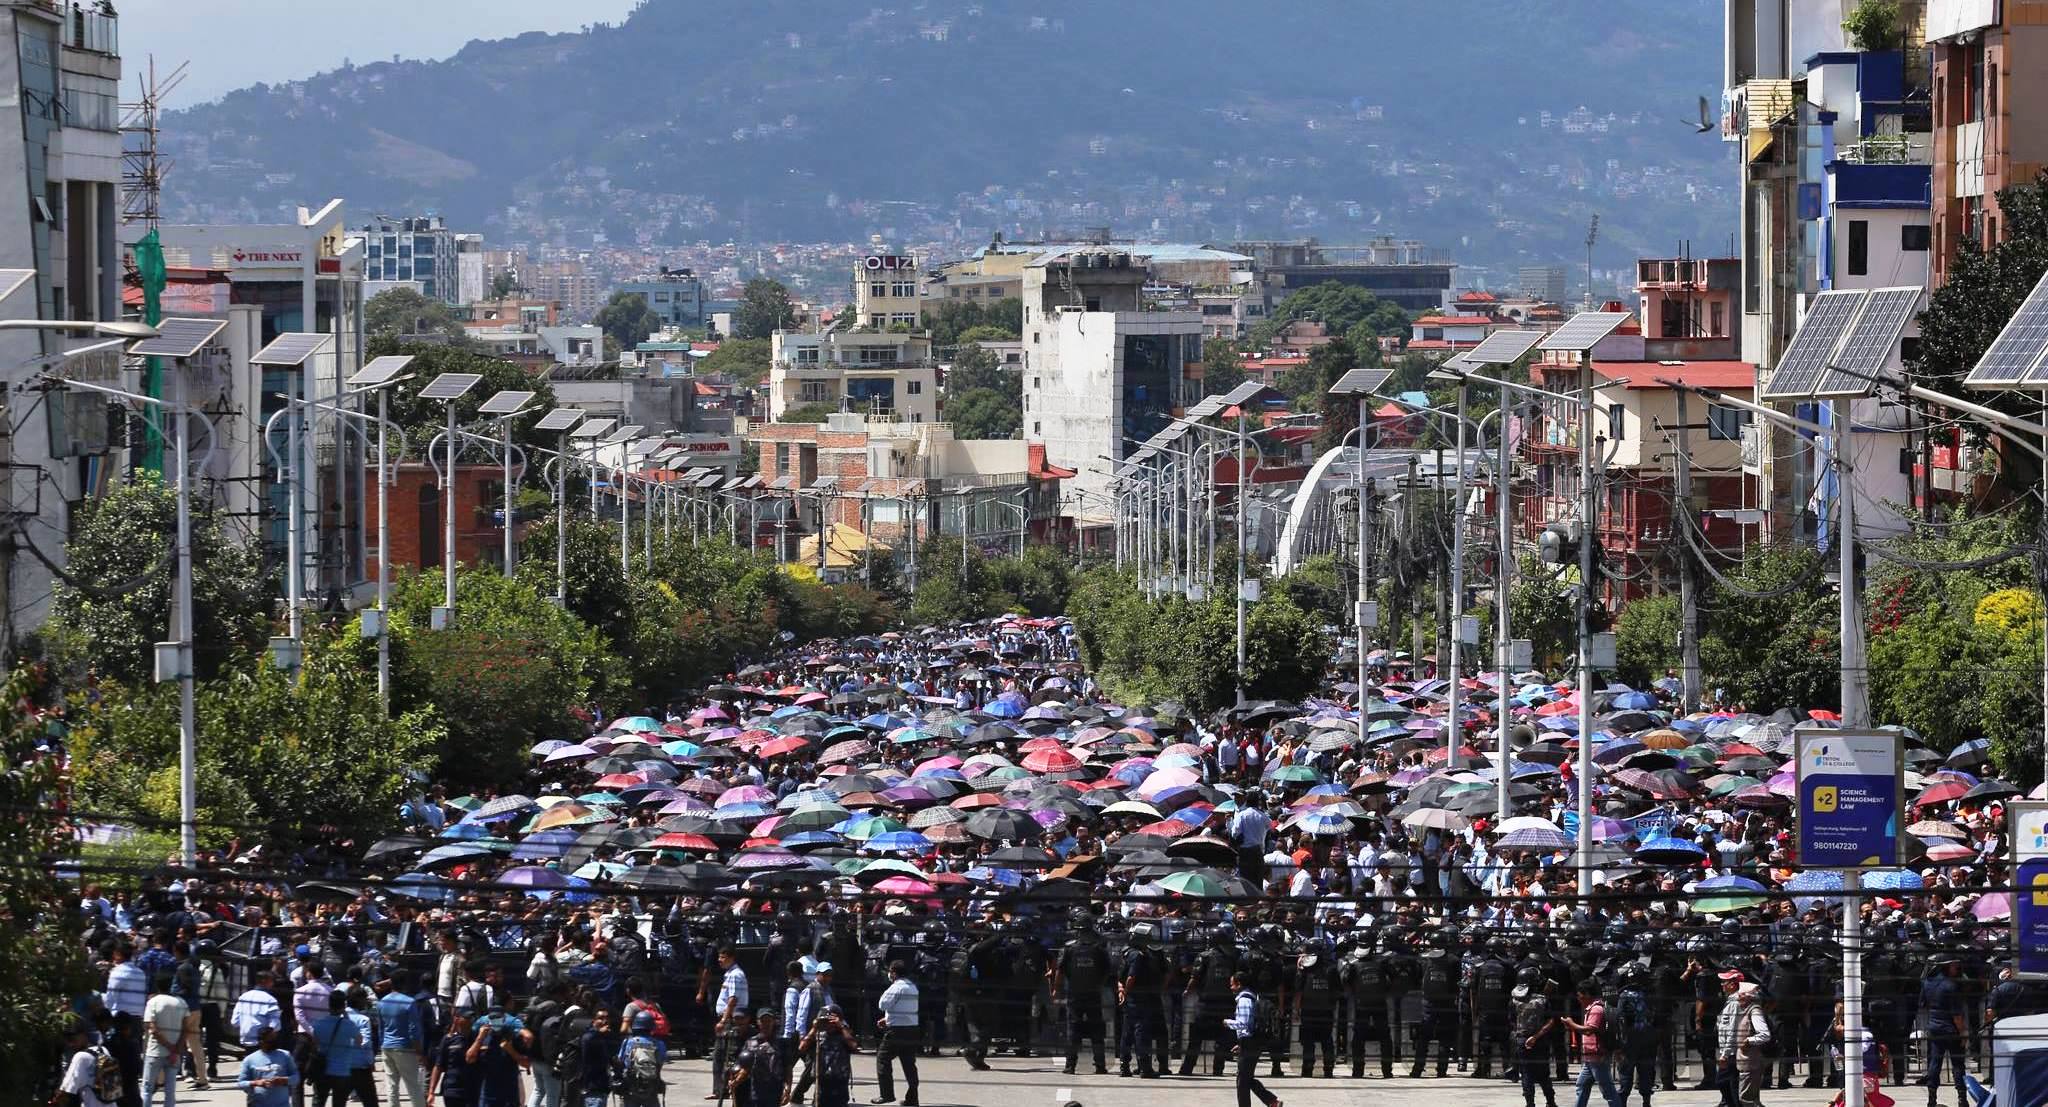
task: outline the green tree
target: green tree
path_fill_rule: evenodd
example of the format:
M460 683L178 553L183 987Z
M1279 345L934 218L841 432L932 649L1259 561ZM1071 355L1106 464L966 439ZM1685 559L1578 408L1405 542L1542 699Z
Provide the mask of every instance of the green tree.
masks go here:
M1073 576L1068 608L1083 658L1097 678L1125 703L1176 700L1196 712L1207 712L1233 703L1237 694L1235 601L1223 595L1196 602L1174 595L1155 601L1142 594L1134 575L1101 566ZM1319 618L1303 611L1278 592L1251 606L1247 614L1245 692L1247 698L1297 699L1314 689L1329 660L1331 645Z
M1307 319L1322 322L1332 336L1345 336L1363 323L1376 335L1400 335L1409 330L1408 316L1397 305L1380 300L1367 290L1335 281L1328 281L1292 292L1277 306L1273 313L1251 332L1254 345L1261 348L1268 346L1281 327L1296 320Z
M633 350L661 328L663 318L651 310L643 294L619 291L612 294L607 303L593 316L593 322L622 350Z
M1304 371L1289 374L1295 378L1292 383L1303 390L1295 394L1294 410L1300 412L1317 411L1321 413L1321 424L1316 441L1318 451L1336 448L1357 425L1356 397L1331 395L1330 390L1342 376L1361 365L1360 356L1347 339L1338 338L1312 350ZM1378 360L1375 347L1373 361Z
M493 274L488 298L492 300L504 300L523 289L513 271L506 269Z
M981 342L1012 342L1019 338L1016 328L988 323L983 323L963 329L955 338L955 342L963 351Z
M1640 598L1624 605L1615 622L1617 679L1639 689L1647 688L1649 684L1680 664L1679 636L1681 612L1678 596L1668 594Z
M1870 637L1867 648L1870 680L1870 702L1873 718L1912 727L1935 748L1944 750L1979 734L1981 720L1974 712L1957 708L1982 702L1982 675L1998 652L1996 637L1980 633L1974 624L1937 604L1918 609L1896 625Z
M1225 339L1213 339L1203 343L1203 390L1205 395L1221 395L1229 392L1247 379L1243 363L1244 351L1236 341Z
M1722 588L1701 603L1710 629L1702 636L1702 665L1711 689L1720 689L1731 702L1768 711L1782 706L1832 708L1839 706L1839 634L1836 596L1821 577L1820 555L1811 549L1763 549L1753 551L1739 570L1728 575L1739 590Z
M278 670L261 651L245 653L217 678L200 683L195 697L202 837L215 845L238 837L247 845L263 842L290 848L336 834L372 837L396 823L397 806L408 790L407 773L430 773L445 730L433 708L417 708L386 719L378 701L373 647L352 635L313 639L297 672ZM179 817L179 698L173 685L145 685L132 690L114 687L83 711L73 732L74 772L82 800L98 809L122 813L158 825L175 826Z
M698 362L697 373L704 376L723 374L743 386L751 388L766 378L771 370L771 340L764 338L729 338L722 341L704 358Z
M55 589L53 615L47 631L54 655L80 678L88 671L99 679L135 684L153 679L154 643L170 639L171 606L176 584L175 528L176 495L157 475L143 473L83 506L66 549L66 567ZM254 550L227 538L212 499L200 496L190 504L195 663L202 678L216 672L227 659L264 641L268 627L272 587Z
M793 327L796 320L795 306L786 287L773 279L756 277L747 281L743 287L740 302L733 319L733 337L744 339L767 339L776 331Z
M1071 590L1072 572L1064 554L1048 546L1029 546L1021 558L994 559L988 565L992 588L1001 593L1000 605L1005 608L1020 608L1035 616L1063 615L1067 607Z
M836 405L822 402L796 404L786 408L776 421L784 423L795 423L818 424L827 422L830 415L840 409Z
M1927 308L1920 318L1921 334L1916 353L1908 367L1919 381L1954 393L2048 267L2048 175L1998 190L1997 199L2005 230L2004 238L1987 251L1966 235L1958 243L1944 283L1930 296ZM2032 400L2021 391L1994 391L1978 397L1981 402L2015 414L2033 415ZM2007 463L2028 471L2034 463L2022 463L2016 451L2007 451ZM2018 481L2028 481L2029 473L2016 473Z
M985 339L1016 339L1021 335L1022 303L1016 296L993 301L947 299L940 301L925 313L924 326L931 336L935 347L941 350L951 350L965 343Z
M386 290L369 299L364 306L365 333L371 338L400 339L417 335L441 335L464 340L466 333L454 310L440 300L429 298L411 287L398 286Z
M1537 668L1560 668L1568 657L1576 656L1578 620L1573 596L1550 569L1532 556L1524 559L1509 593L1510 627L1514 637L1529 639Z
M481 405L497 392L511 390L536 392L527 406L528 413L513 422L514 443L555 448L558 437L552 433L540 434L532 430L534 423L557 404L550 384L518 365L468 348L435 345L405 344L381 340L369 344L370 355L403 354L412 356L411 378L390 390L387 417L404 428L413 449L419 451L446 428L447 404L420 398L420 391L445 372L476 373L483 378L454 404L457 423L467 426L477 422ZM487 432L494 438L499 433L494 426Z
M9 816L0 822L0 860L8 874L0 883L0 961L0 1101L30 1104L49 1092L42 1082L61 1062L62 1026L72 998L91 986L84 966L75 895L58 880L53 860L77 855L75 831L66 813L62 762L38 746L51 735L37 710L38 679L23 671L10 676L5 686L6 716L0 731L0 760L8 769L0 778L0 801Z
M632 685L628 669L606 648L605 636L519 579L508 580L489 568L457 573L457 623L451 630L429 630L431 608L443 602L443 579L438 572L402 579L393 606L394 711L437 708L448 729L438 751L442 777L455 788L512 784L524 772L529 746L543 739L575 734L580 726L571 712L596 706L616 707Z
M945 380L946 391L950 395L959 395L977 389L995 390L1021 399L1021 372L1002 366L991 352L978 347L968 346L960 351L946 371Z
M1350 582L1356 576L1332 554L1318 554L1303 560L1292 572L1272 583L1271 587L1296 607L1326 624L1342 625L1349 619L1353 595ZM1219 553L1219 574L1223 564Z
M945 411L946 418L953 425L955 437L965 440L986 439L1013 439L1019 436L1021 425L1021 403L992 388L976 388L948 400Z

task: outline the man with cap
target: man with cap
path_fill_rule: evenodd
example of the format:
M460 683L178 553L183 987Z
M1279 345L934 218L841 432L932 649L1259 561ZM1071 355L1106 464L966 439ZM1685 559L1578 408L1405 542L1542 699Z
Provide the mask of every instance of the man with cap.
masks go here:
M1727 999L1718 1018L1715 1034L1718 1077L1723 1107L1757 1107L1768 1064L1765 1047L1771 1042L1770 1028L1761 1008L1761 990L1738 970L1721 971L1718 977Z
M1954 954L1940 954L1933 958L1931 972L1922 983L1920 997L1921 1028L1926 1042L1927 1054L1925 1082L1928 1107L1937 1107L1943 1061L1949 1061L1960 1107L1966 1107L1971 1100L1966 1089L1963 1044L1965 1037L1965 1011L1957 980L1959 960Z
M1164 1013L1160 988L1164 981L1164 959L1152 946L1153 929L1150 923L1141 923L1131 928L1123 965L1118 974L1118 998L1129 1026L1131 1049L1136 1056L1139 1077L1149 1079L1162 1075L1167 1065L1167 1044L1164 1034Z
M799 1052L810 1056L813 1072L818 1082L818 1107L848 1107L850 1097L851 1071L851 1054L857 1050L857 1041L839 1006L833 1003L823 1010L799 1044Z

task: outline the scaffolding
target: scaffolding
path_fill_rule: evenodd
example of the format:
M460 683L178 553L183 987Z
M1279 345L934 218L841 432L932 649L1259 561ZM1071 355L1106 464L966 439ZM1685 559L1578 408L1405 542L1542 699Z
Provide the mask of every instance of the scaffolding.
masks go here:
M184 80L189 63L182 63L167 74L159 76L153 56L148 60L146 73L137 76L141 85L139 101L121 104L122 164L122 220L125 225L141 224L145 229L156 229L161 219L161 187L170 165L161 155L159 143L159 122L162 102Z

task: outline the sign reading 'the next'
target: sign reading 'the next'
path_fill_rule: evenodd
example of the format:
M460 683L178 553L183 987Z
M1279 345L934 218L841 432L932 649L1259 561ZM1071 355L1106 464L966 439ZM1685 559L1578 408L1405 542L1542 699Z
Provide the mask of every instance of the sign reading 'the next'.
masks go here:
M1903 804L1903 750L1900 736L1891 732L1801 728L1795 732L1799 861L1806 868L1839 868L1886 867L1900 865L1899 837Z

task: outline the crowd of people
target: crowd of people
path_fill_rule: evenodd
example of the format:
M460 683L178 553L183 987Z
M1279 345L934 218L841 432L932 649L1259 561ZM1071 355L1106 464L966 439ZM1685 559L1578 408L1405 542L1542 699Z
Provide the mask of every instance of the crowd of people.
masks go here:
M1839 879L1797 867L1791 814L1790 727L1830 718L1672 711L1672 688L1597 691L1592 779L1576 773L1575 690L1525 673L1468 679L1466 733L1448 734L1447 685L1422 665L1382 656L1363 695L1334 668L1324 696L1197 716L1175 703L1113 704L1082 669L1063 620L1011 619L802 646L669 707L536 745L525 790L454 796L429 786L399 812L406 830L359 849L318 848L260 867L227 856L105 896L86 872L80 898L99 988L80 997L52 1082L87 1106L174 1103L180 1088L232 1080L257 1104L630 1105L661 1101L672 1056L710 1059L705 1097L746 1104L849 1103L857 1052L874 1053L876 1102L919 1102L918 1060L956 1049L975 1070L1007 1051L1131 1077L1218 1075L1235 1059L1239 1103L1278 1101L1264 1080L1408 1075L1516 1081L1528 1107L1576 1068L1580 1107L1594 1090L1615 1107L1683 1086L1718 1089L1728 1107L1759 1104L1766 1086L1839 1086L1844 1071ZM1982 744L1911 756L1910 868L1863 875L1880 893L1847 900L1864 918L1865 1072L1895 1084L1917 1075L1933 1107L1947 1082L1963 1107L1993 1019L2045 1009L2005 965L2008 874L2001 803L2019 790L1981 776ZM1514 754L1497 766L1480 739L1499 710L1511 712ZM1576 795L1591 787L1594 850L1576 850Z

